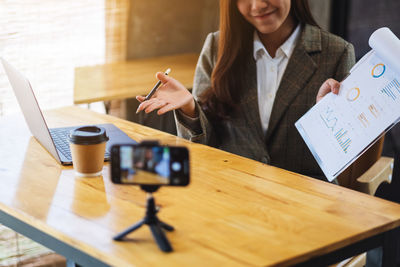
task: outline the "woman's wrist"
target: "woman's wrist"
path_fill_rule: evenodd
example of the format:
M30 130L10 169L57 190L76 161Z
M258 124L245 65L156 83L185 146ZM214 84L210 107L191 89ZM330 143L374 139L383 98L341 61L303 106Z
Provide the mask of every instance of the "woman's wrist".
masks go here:
M193 97L190 102L187 104L181 107L180 110L186 115L192 118L198 117L197 116L196 107L195 102Z

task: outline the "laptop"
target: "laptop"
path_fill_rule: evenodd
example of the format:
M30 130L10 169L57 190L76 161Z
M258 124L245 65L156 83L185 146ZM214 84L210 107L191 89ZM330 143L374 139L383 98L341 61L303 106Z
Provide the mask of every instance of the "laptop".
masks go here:
M55 128L48 128L31 86L27 78L18 71L10 64L2 58L0 58L11 85L13 89L28 126L32 134L38 141L58 162L64 165L72 165L72 160L69 148L69 142L68 137L70 131L78 126L73 127ZM137 142L133 140L117 127L112 124L99 124L95 126L105 127L109 140L106 145L105 160L107 162L110 158L110 153L112 145L119 143L130 144L136 144Z

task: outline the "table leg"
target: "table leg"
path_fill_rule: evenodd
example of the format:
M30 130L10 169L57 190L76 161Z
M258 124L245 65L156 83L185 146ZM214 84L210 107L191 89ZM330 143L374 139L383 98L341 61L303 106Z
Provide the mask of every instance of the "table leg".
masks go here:
M385 233L384 238L383 245L382 266L385 267L395 267L396 265L397 255L396 255L399 249L398 247L399 245L398 239L400 238L400 227L397 228Z
M110 114L109 113L111 106L111 101L105 101L103 102L106 114Z

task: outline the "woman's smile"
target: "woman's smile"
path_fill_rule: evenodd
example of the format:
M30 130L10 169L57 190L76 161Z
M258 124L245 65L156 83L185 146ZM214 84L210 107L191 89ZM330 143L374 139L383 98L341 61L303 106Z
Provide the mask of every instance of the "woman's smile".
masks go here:
M253 18L257 20L262 20L270 18L273 14L275 14L278 10L279 9L275 8L274 9L267 11L261 14L259 14L253 15Z

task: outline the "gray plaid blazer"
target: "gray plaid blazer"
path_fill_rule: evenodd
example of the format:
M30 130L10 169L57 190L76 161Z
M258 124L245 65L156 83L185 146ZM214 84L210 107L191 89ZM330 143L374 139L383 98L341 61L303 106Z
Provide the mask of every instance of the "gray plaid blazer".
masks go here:
M314 105L317 93L321 85L326 79L331 78L341 81L348 73L355 62L353 46L342 39L314 26L304 25L301 35L287 66L276 95L269 124L267 133L263 134L260 118L257 97L257 78L256 63L252 54L248 55L246 88L239 108L244 111L232 114L233 120L223 120L211 123L196 102L199 118L191 120L178 111L175 113L178 135L192 141L209 145L249 158L302 174L324 179L323 173L293 124ZM195 99L211 86L211 74L217 60L218 32L208 34L198 61L195 73L193 92Z

